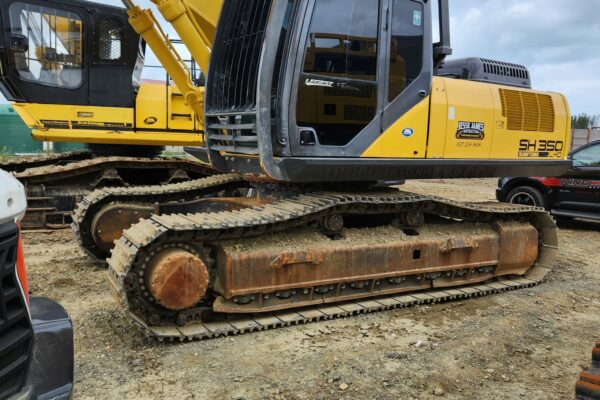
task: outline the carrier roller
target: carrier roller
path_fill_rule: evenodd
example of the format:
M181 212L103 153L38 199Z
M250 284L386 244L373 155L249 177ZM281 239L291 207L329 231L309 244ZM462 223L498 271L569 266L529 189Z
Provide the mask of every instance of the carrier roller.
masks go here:
M125 231L113 250L107 275L113 293L126 312L149 334L159 339L178 340L210 338L407 306L483 295L538 285L553 265L558 251L557 227L544 210L510 205L462 203L392 190L362 193L332 193L324 192L266 197L261 206L212 214L153 215Z

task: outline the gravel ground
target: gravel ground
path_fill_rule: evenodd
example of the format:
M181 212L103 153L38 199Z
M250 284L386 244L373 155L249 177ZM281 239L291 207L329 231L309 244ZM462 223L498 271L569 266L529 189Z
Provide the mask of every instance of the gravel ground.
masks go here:
M112 398L131 399L455 399L571 399L578 373L589 366L591 346L600 335L600 253L600 224L574 222L561 225L561 256L547 283L539 287L480 299L406 309L209 341L180 344L159 343L142 335L119 310L109 293L102 269L93 267L79 250L70 231L25 234L26 252L31 288L35 295L46 296L62 303L70 313L75 326L76 368L75 399ZM403 189L462 200L488 201L494 199L495 180L458 180L454 181L411 181Z

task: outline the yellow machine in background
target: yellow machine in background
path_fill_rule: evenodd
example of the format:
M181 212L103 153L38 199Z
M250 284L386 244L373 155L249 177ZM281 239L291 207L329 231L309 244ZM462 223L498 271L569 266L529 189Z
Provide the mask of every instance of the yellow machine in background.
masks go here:
M20 116L31 129L34 140L116 145L170 146L204 145L203 126L204 89L199 75L194 73L180 55L151 12L126 1L128 14L125 10L77 0L68 12L63 11L62 6L49 1L43 8L32 4L19 7L11 3L8 14L13 45L8 55L15 67L5 69L5 93ZM165 19L171 23L192 55L194 66L206 72L222 2L203 0L152 0ZM146 44L153 50L172 81L140 81ZM90 86L75 94L74 89L90 84L94 77L105 73L121 75L120 83L131 81L128 94L124 94L122 85L111 86L117 82L108 80L102 90L107 98L103 102L92 94ZM96 71L96 57L106 52L108 56L97 64L104 64L106 71ZM114 98L128 96L131 100L112 105L111 92ZM44 90L58 92L54 97L39 93ZM129 49L138 49L138 54L125 54ZM90 15L92 9L94 15L86 18L81 15ZM104 36L99 31L106 28ZM101 81L95 85L102 87Z

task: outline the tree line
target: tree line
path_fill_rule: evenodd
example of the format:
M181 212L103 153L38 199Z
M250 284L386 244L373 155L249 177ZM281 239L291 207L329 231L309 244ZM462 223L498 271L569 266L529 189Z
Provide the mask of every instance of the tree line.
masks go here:
M584 113L581 114L575 115L572 116L572 129L589 129L595 127L600 127L600 115L591 115Z

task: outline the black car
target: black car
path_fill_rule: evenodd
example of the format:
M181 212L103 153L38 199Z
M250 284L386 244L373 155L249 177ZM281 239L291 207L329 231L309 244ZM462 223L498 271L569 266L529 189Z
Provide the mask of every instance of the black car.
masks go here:
M26 207L25 192L22 185L11 176L0 170L0 368L0 400L15 400L44 399L62 400L71 398L73 387L74 351L73 346L73 332L71 320L62 306L46 298L30 297L28 293L22 242L18 223L23 217Z
M560 177L513 177L500 179L496 194L499 201L508 203L543 207L559 218L580 218L600 221L600 141L595 141L576 150L569 156L573 164L570 172Z

